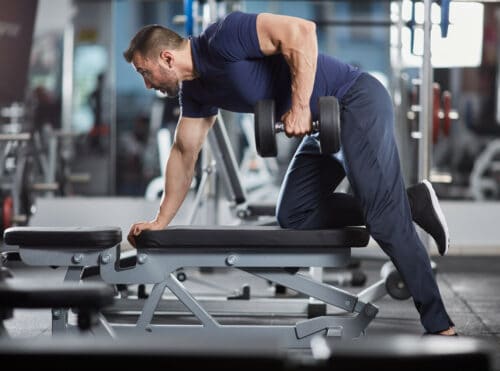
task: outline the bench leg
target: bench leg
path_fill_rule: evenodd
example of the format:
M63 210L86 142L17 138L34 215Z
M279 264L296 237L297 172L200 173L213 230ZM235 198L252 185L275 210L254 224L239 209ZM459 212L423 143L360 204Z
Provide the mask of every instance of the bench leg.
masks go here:
M147 330L147 329L151 323L153 316L158 304L161 299L166 286L166 281L154 285L148 298L145 303L139 318L137 322L137 327L143 330Z
M65 334L68 330L68 309L56 308L52 308L52 334L55 335ZM73 267L68 267L64 278L64 282L79 282L82 270L82 267L78 266Z

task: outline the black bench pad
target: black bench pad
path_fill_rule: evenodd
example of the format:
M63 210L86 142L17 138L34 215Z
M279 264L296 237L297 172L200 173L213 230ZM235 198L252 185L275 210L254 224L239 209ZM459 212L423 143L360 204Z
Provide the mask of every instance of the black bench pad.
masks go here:
M287 248L294 247L307 249L308 248L357 247L363 247L367 245L369 240L369 234L365 227L345 227L337 229L319 230L300 230L284 229L273 226L173 226L161 231L144 231L136 239L138 249L155 248L213 248L230 247L234 249L241 248Z
M113 246L121 242L122 238L121 228L117 227L12 227L5 230L4 235L4 243L8 245L19 246L42 247L66 247L71 246L78 247L105 248Z
M0 282L0 307L7 308L68 308L91 309L97 310L112 304L114 299L114 289L112 286L98 282L88 282L83 285L76 283L49 283L38 280L13 278L9 278L4 281Z
M345 227L336 229L318 230L299 230L285 229L275 226L173 226L161 231L144 231L137 239L137 248L174 248L178 247L187 248L211 248L226 247L239 248L276 248L297 247L303 248L360 247L366 246L369 240L369 235L365 227ZM113 246L121 242L122 237L120 228L116 227L11 227L4 232L4 242L8 245L12 245L36 247L73 247L104 248Z

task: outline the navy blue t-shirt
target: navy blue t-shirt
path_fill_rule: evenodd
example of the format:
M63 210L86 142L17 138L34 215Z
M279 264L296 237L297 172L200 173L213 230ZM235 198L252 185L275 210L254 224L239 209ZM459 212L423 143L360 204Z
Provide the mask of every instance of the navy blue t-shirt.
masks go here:
M220 21L211 25L200 35L191 39L192 52L194 65L199 77L193 80L183 82L180 97L182 115L186 117L208 117L217 114L218 108L235 112L252 113L257 101L263 99L274 99L276 104L276 118L280 117L291 107L291 79L289 67L282 54L265 56L260 49L256 26L257 15L238 12L233 12ZM310 103L313 120L317 120L317 103L320 96L335 96L340 100L361 73L357 68L325 55L319 53L315 81Z

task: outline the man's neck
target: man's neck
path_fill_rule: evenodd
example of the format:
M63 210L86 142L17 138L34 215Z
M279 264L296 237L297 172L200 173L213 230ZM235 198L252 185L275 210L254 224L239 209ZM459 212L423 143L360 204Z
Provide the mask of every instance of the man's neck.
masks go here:
M198 72L195 67L193 56L191 41L189 38L186 45L181 52L181 59L185 64L183 77L182 80L192 80L198 78L199 76Z

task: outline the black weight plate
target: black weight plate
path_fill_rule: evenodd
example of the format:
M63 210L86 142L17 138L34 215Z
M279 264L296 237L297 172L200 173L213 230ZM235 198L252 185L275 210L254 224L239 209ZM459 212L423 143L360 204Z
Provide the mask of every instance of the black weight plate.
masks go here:
M28 217L32 215L32 210L36 200L35 195L32 189L33 184L35 179L34 172L35 171L32 157L27 157L24 163L24 166L22 174L22 180L20 196L19 202L20 202L18 210L22 214Z
M339 151L340 147L340 110L338 100L332 96L319 97L319 110L320 132L319 137L320 141L321 153L326 154L335 153Z
M275 132L275 106L273 100L262 100L257 102L254 113L255 131L255 136L256 148L259 155L263 157L273 157L277 156L277 148Z
M355 270L352 272L352 276L351 285L354 287L359 287L364 286L367 280L367 276L366 275L363 271L359 270Z
M398 271L394 270L387 276L385 283L386 289L389 295L393 298L397 300L405 300L411 297L409 292Z

